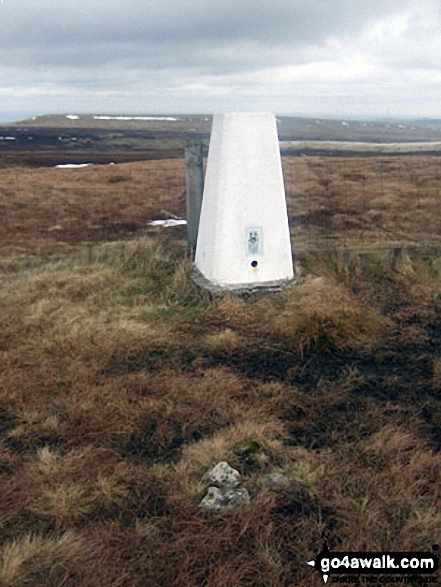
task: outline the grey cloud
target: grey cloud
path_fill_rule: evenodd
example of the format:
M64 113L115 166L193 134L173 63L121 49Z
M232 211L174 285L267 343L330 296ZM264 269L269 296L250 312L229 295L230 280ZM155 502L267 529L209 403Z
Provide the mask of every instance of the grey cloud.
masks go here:
M393 0L378 0L374 3L363 0L221 0L214 2L208 0L153 0L144 4L138 0L114 1L91 0L63 3L58 0L5 0L0 12L0 32L3 50L2 62L18 65L21 60L33 63L88 63L102 64L121 59L143 59L145 65L154 67L185 62L187 55L200 51L216 65L214 47L225 49L233 43L258 43L264 48L282 45L295 49L307 45L320 45L330 36L357 30L369 20L396 10L398 4ZM233 67L240 66L241 60L230 53L229 57ZM254 54L254 62L259 63L261 57L258 49ZM403 0L400 4L401 10L407 2Z
M330 112L349 103L354 110L365 108L364 104L377 104L380 89L392 101L394 91L423 92L432 84L433 76L422 73L415 83L408 71L413 66L426 70L437 67L441 41L432 25L441 11L438 0L188 0L4 0L0 7L0 78L0 109L6 110L13 96L19 108L62 110L80 107L90 110L123 111L125 103L140 111L211 111L223 104L242 107L246 104L293 113L303 106L306 112L315 104L321 110L326 103ZM412 21L412 27L395 37L387 28L378 35L369 25L408 10L418 13L420 22Z

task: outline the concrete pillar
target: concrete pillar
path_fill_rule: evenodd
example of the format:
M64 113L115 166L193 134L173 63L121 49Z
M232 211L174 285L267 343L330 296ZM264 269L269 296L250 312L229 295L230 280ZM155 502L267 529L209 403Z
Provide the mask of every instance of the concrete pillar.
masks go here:
M211 289L229 289L234 290L277 287L293 279L293 266L283 178L275 117L269 113L232 113L219 114L214 117L210 143L195 260L196 273L201 274L202 284Z
M189 248L194 252L196 247L202 200L203 192L203 162L202 143L199 141L192 140L187 142L185 150L186 178L186 195L187 217L187 229Z

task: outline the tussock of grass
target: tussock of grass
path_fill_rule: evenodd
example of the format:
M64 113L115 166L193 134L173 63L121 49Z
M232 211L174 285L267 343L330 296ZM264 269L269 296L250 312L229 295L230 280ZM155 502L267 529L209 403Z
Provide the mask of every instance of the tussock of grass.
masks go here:
M342 285L336 283L335 279L328 279L324 277L314 277L309 275L303 284L288 288L279 294L258 300L248 306L241 302L227 300L220 305L227 318L227 324L231 327L226 330L228 337L223 336L227 348L235 334L237 344L240 340L237 335L244 331L250 343L250 333L262 340L266 340L271 345L283 350L298 353L302 357L308 352L339 351L367 347L378 342L385 333L388 322L373 309L367 310L362 304L355 301ZM208 344L212 346L213 339L208 339ZM219 341L220 333L216 335Z
M95 553L90 553L89 546L81 536L69 531L57 537L46 537L36 534L28 533L21 538L10 541L3 546L0 556L0 584L6 586L14 586L19 587L44 581L48 585L54 585L70 574L80 580L80 575L74 572L76 566L80 560L91 559Z
M68 483L64 482L55 487L47 488L41 497L30 508L32 513L42 518L49 518L54 520L59 528L58 524L64 525L65 523L74 524L83 521L92 513L93 499L84 483Z
M240 334L229 328L224 328L218 332L205 336L203 343L205 348L211 352L220 352L233 353L237 350L243 347L245 343L241 337Z
M181 479L182 486L192 494L201 490L202 477L213 465L222 460L226 460L244 473L254 473L268 470L283 461L284 450L282 440L286 435L286 431L282 423L275 419L266 418L261 420L253 419L253 412L244 416L243 421L225 427L206 439L203 439L184 448L182 452L182 456L176 467L177 474ZM254 451L249 446L258 446L258 450Z

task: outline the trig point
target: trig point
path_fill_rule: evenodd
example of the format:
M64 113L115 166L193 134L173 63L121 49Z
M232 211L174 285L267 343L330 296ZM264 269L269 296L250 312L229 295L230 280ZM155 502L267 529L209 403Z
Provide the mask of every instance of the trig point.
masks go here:
M254 113L232 112L214 116L211 135L195 258L195 280L201 285L212 290L250 290L279 288L293 278L293 265L280 153L275 116L270 113Z

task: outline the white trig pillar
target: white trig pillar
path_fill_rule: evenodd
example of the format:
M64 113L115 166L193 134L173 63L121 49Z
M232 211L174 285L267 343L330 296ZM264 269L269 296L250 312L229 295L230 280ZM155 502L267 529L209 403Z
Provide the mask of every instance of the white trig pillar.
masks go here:
M200 276L200 283L211 289L248 290L279 287L293 278L293 264L280 152L275 116L269 113L230 112L214 116L212 127L195 259L196 274Z

